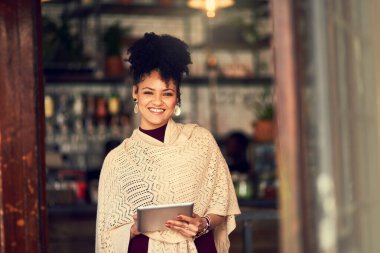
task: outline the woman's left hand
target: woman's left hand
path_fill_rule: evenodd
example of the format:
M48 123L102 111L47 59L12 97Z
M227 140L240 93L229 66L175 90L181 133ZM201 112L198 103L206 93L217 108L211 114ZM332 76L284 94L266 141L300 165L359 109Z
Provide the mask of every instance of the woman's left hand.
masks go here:
M194 237L199 231L202 227L202 220L199 215L193 213L193 217L191 217L183 215L179 215L176 220L168 220L165 224L166 227L176 231L183 235L183 236L190 237Z

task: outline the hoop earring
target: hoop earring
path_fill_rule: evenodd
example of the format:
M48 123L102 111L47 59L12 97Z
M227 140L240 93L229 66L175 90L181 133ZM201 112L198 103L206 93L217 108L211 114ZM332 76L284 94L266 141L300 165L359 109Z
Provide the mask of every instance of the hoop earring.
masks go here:
M138 114L139 110L138 106L138 102L136 101L134 108L134 113L137 114Z
M176 116L180 116L181 112L181 110L179 106L180 105L176 105L174 111L174 115Z

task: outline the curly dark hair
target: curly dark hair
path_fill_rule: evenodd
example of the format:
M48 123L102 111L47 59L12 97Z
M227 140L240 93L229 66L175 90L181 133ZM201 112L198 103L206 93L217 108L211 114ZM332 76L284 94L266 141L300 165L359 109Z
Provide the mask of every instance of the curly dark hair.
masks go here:
M186 43L179 39L169 35L158 35L152 32L148 33L145 33L143 37L135 42L128 50L129 56L127 60L131 65L130 70L132 74L134 83L136 85L142 81L145 76L150 74L154 70L158 70L163 81L168 84L170 80L173 80L176 86L178 103L180 103L180 84L184 74L188 75L189 73L188 65L192 63L190 54L188 50L188 46Z

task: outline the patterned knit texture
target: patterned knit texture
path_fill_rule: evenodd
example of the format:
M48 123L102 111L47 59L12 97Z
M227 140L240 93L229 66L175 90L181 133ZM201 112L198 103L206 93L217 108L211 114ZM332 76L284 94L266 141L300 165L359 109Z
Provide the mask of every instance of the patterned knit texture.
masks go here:
M177 124L173 120L169 120L163 143L147 135L136 129L130 138L126 139L123 143L109 153L105 159L100 177L98 196L98 205L96 231L96 253L127 253L130 235L130 228L133 223L133 215L137 214L137 207L164 204L194 202L194 212L201 216L210 213L226 216L225 222L214 229L214 237L217 250L221 253L228 252L229 246L228 234L235 228L235 215L240 213L229 170L226 163L214 138L208 130L193 124ZM145 233L150 238L148 253L167 253L193 253L197 252L193 239L185 237L171 229L164 231Z

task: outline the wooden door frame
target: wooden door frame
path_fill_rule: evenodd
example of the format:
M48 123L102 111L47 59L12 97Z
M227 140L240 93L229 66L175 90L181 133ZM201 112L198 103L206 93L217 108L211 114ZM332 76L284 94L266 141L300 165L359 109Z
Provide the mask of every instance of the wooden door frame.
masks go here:
M6 253L17 252L23 252L34 253L47 252L47 226L45 192L45 176L44 121L44 97L42 67L41 26L41 4L39 0L2 0L0 4L0 109L0 252Z
M276 153L280 192L279 204L280 210L280 241L282 253L300 253L305 252L312 253L316 250L311 247L312 236L307 226L310 222L312 207L308 204L310 196L307 185L309 179L306 174L305 157L305 129L303 125L302 114L302 85L305 80L305 60L307 56L304 47L307 34L301 28L305 26L306 16L299 7L306 4L296 0L272 0L271 9L273 20L273 41L275 72L275 95L277 128Z

